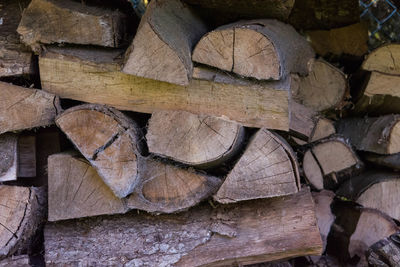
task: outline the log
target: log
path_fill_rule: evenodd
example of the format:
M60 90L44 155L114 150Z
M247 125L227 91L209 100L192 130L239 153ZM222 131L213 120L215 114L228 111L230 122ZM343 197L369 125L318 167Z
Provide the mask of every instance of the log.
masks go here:
M370 71L374 71L386 74L396 75L400 75L400 44L386 44L379 47L373 51L367 56L362 65L362 69Z
M15 0L3 0L0 9L0 16L1 20L0 27L1 31L0 32L0 77L5 77L25 75L33 74L34 73L32 53L29 48L22 44L16 30L20 21L23 9L29 4L29 0L13 1Z
M44 220L45 209L42 205L45 203L44 188L34 188L0 185L0 214L2 215L0 218L0 260L15 253L18 251L25 251L30 245L30 243L39 226Z
M15 134L4 134L0 136L0 182L13 181L17 179L18 161L18 136Z
M352 178L343 184L336 193L339 196L341 196L353 201L365 207L380 210L396 220L400 220L400 212L397 207L400 200L400 196L398 192L398 189L400 185L400 174L394 172L373 170Z
M120 66L118 62L113 60L119 53L115 51L94 51L81 49L54 49L39 58L39 62L42 87L47 91L52 92L62 97L88 102L106 104L120 109L147 113L151 113L157 110L180 110L198 114L205 114L220 117L224 117L247 126L286 130L288 129L288 103L290 83L290 79L277 82L255 83L248 86L197 80L192 80L189 86L184 87L128 75L119 72Z
M146 214L129 213L123 216L102 217L47 224L45 230L45 257L47 265L92 265L99 262L105 265L162 266L224 266L234 264L248 264L294 257L299 255L320 254L322 245L315 219L314 204L308 189L297 194L282 198L242 202L234 205L224 205L214 209L205 204L181 214L153 216Z
M36 166L36 136L29 134L21 134L18 138L18 169L17 171L18 177L24 178L29 177L37 177Z
M116 197L110 189L103 181L94 168L84 159L79 157L78 153L69 152L51 155L48 159L48 187L49 195L48 220L53 221L77 218L101 215L106 214L112 214L125 213L127 210L124 201Z
M255 78L261 80L281 80L290 73L298 73L302 75L308 74L309 69L308 65L310 60L315 56L311 47L303 37L294 30L291 26L275 20L256 20L244 21L222 26L203 36L193 51L193 61L204 64L224 70L233 72L242 76Z
M198 173L193 170L188 170L176 167L172 165L149 158L141 159L139 173L140 180L134 191L128 199L127 204L128 208L133 209L139 209L154 213L172 213L185 210L195 205L214 194L221 184L221 180L215 177Z
M332 55L336 56L347 55L353 56L360 57L364 55L368 52L368 25L365 23L358 23L347 26L328 30L323 30L307 31L306 34L310 40L312 48L316 51L315 52L321 56L327 56Z
M335 215L332 213L331 206L334 200L335 194L331 191L323 190L319 192L313 192L312 195L315 203L316 209L315 209L317 221L321 236L323 243L323 252L327 248L328 236L335 219ZM312 260L317 261L317 259L315 258Z
M296 0L289 19L289 23L298 29L307 30L318 30L323 29L327 30L342 27L360 22L360 11L359 2L355 0L322 1L318 0Z
M245 200L261 198L266 198L293 194L299 191L300 186L298 168L296 156L290 146L280 136L265 129L260 129L250 141L244 153L227 176L224 182L214 197L214 199L221 203L230 203Z
M96 170L117 197L121 198L125 197L132 192L138 181L138 165L137 160L142 152L142 134L138 125L133 121L117 110L101 105L85 104L68 109L56 118L56 124L61 129Z
M385 116L368 118L350 118L339 121L337 128L338 133L342 134L344 137L349 139L351 144L358 150L366 151L381 154L394 154L400 152L400 133L399 135L400 127L400 115L387 115Z
M24 88L19 86L12 85L4 82L0 82L0 93L2 97L0 99L0 134L10 131L14 131L49 125L54 123L54 119L57 113L60 109L58 97L40 90Z
M219 118L205 115L198 115L182 111L158 111L153 113L149 122L146 136L149 152L159 156L168 158L182 163L200 168L211 168L226 162L238 153L242 147L245 135L245 131L243 127L234 122L227 121Z
M399 233L396 233L377 242L371 246L368 250L366 256L370 267L371 266L393 267L398 265L400 261L400 249L398 239L399 241Z
M28 267L32 266L29 264L29 256L27 255L21 255L19 256L13 256L0 260L0 267Z
M346 95L348 92L348 87L346 75L335 67L323 60L318 60L312 61L311 67L311 71L307 77L298 77L294 76L298 86L294 86L292 92L293 100L307 107L319 112L331 110L340 109L344 106Z
M400 153L392 154L388 155L384 155L373 153L365 152L367 153L363 153L363 159L368 162L377 165L393 169L394 170L400 170Z
M356 174L363 169L363 165L351 147L342 137L337 136L333 136L329 138L321 140L313 144L311 148L306 151L303 158L303 165L304 173L308 182L315 188L319 190L326 189L334 189L351 176Z
M159 0L150 2L142 19L135 37L125 57L125 64L123 68L123 72L142 77L163 81L180 85L188 85L191 78L193 66L191 59L191 54L194 46L207 30L206 26L190 7L184 4L179 0Z
M22 41L36 52L41 52L40 44L67 43L86 45L95 45L109 47L119 47L124 36L124 15L118 11L104 10L96 7L92 7L73 1L67 0L63 1L49 0L32 0L27 9L24 10L21 21L17 30L20 35Z

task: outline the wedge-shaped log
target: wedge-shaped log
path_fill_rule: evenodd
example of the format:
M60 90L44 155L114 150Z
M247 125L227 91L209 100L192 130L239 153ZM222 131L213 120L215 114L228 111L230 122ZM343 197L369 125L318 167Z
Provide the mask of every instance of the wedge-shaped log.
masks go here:
M388 44L380 47L371 52L366 58L361 66L364 70L381 72L382 73L394 75L400 75L400 44Z
M193 52L193 61L204 64L224 70L233 72L243 76L259 79L267 79L278 80L282 79L289 73L298 73L302 75L308 74L308 64L310 59L314 57L314 53L311 47L303 37L294 30L291 26L275 20L252 20L250 21L244 21L222 26L202 37Z
M45 209L43 205L45 204L44 188L32 188L0 185L0 260L18 251L25 251L30 245L32 238L38 227L43 222L45 215Z
M17 76L34 73L32 52L26 46L21 43L19 36L16 30L20 21L23 9L29 4L29 0L13 1L15 0L4 0L1 2L0 13L1 22L0 41L0 77Z
M303 165L304 173L308 182L315 188L319 190L326 189L334 189L351 176L356 174L363 169L363 164L347 142L341 137L333 136L329 138L321 140L312 145L312 147L305 152L303 159Z
M110 47L119 47L124 33L124 16L119 11L103 10L99 8L89 6L69 0L64 1L48 0L32 0L28 7L24 12L20 23L17 30L21 36L21 40L26 44L32 47L33 51L40 52L40 44L65 43L69 43L87 45L96 45Z
M298 167L295 155L290 146L280 136L265 129L260 129L250 141L244 153L231 171L227 176L223 184L214 197L218 202L225 203L235 202L244 200L273 197L297 193L299 189L299 178Z
M243 144L245 131L243 127L236 123L211 116L203 115L198 115L182 111L157 111L153 113L149 122L146 138L150 152L157 155L190 165L202 168L209 168L221 164L231 158L238 153Z
M51 224L47 224L45 230L46 264L51 265L75 264L92 265L99 262L105 265L174 266L224 266L234 264L248 264L294 257L299 255L320 254L322 245L315 219L314 204L309 191L305 190L297 194L283 198L277 198L265 200L249 201L232 205L223 205L214 209L206 204L181 214L153 216L146 214L129 213L123 216L116 216L104 218L96 218ZM266 247L266 243L275 245ZM245 249L251 246L251 250Z
M338 123L337 129L338 133L342 134L345 138L349 138L351 144L358 150L366 151L381 154L394 154L400 152L400 115L385 115L387 116L368 118L350 118L342 120Z
M4 134L0 136L0 182L9 181L13 181L17 179L18 161L18 136L15 134Z
M339 109L343 106L348 88L347 81L345 74L335 67L323 60L313 60L310 66L311 71L308 76L304 77L293 76L297 82L292 91L293 99L299 103L316 111L323 111Z
M247 126L286 130L288 129L288 106L289 92L291 84L290 79L278 82L253 83L248 85L240 85L197 80L192 80L189 85L185 87L124 74L119 72L120 64L113 59L119 55L119 51L111 51L83 49L49 49L48 53L41 57L39 62L42 86L47 91L55 93L61 97L95 103L107 104L121 109L149 113L159 110L180 110L198 114L204 114L227 118Z
M25 88L7 83L0 82L0 134L10 131L14 131L49 125L54 123L54 119L58 110L60 110L58 98L55 95L47 93L41 90L31 89Z
M138 181L138 167L137 159L142 151L141 144L142 135L140 129L135 122L116 110L102 105L85 104L67 110L56 118L56 124L61 129L80 151L87 160L92 164L104 181L119 198L125 197L132 192Z
M126 55L125 64L122 72L142 77L183 85L188 85L191 79L193 66L191 59L191 55L193 47L207 30L205 25L196 15L191 8L184 4L179 0L161 0L150 2L142 19L135 37Z
M49 221L53 221L77 218L109 214L125 213L127 210L123 201L115 196L109 188L103 181L92 166L84 159L78 156L78 153L69 152L51 155L48 159L48 183L49 189L48 197L49 201L48 208L48 217Z
M361 205L368 208L373 208L382 211L396 220L400 220L400 212L398 209L398 204L400 201L399 187L400 189L400 174L394 172L384 171L370 171L352 178L342 185L336 194L356 202Z
M141 167L139 171L140 182L135 188L135 190L127 200L127 204L130 209L139 209L155 213L169 213L181 211L189 208L197 204L201 201L211 196L219 187L222 181L218 178L198 173L193 170L184 169L149 158L145 158L140 160Z

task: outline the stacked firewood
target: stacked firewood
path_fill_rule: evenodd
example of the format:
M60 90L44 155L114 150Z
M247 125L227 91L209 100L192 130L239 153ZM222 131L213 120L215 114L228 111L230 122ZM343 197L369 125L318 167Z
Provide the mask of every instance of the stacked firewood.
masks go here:
M151 0L140 20L128 1L82 3L70 0L36 0L20 2L1 0L0 11L0 183L0 265L24 266L42 258L50 266L211 266L244 265L303 257L281 264L295 267L300 262L316 266L349 264L387 266L399 264L398 232L400 175L394 171L400 169L400 114L396 79L400 80L400 46L394 44L381 47L367 56L367 28L359 20L358 1L344 0L325 3L310 0L278 2L273 0L245 1Z

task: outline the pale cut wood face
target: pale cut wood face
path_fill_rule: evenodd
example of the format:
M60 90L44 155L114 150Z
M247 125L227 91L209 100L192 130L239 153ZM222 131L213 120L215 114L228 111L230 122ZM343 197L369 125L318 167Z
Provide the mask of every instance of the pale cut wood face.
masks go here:
M389 44L380 47L375 50L369 54L362 64L362 69L370 71L375 71L388 74L396 75L400 75L400 63L398 60L400 57L400 44Z

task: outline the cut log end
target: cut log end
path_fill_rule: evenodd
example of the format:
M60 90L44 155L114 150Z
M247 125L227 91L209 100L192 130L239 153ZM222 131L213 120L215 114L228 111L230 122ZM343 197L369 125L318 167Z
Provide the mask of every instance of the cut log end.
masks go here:
M370 71L375 71L388 74L396 75L400 75L400 44L389 44L380 47L375 50L369 54L362 64L362 69Z

